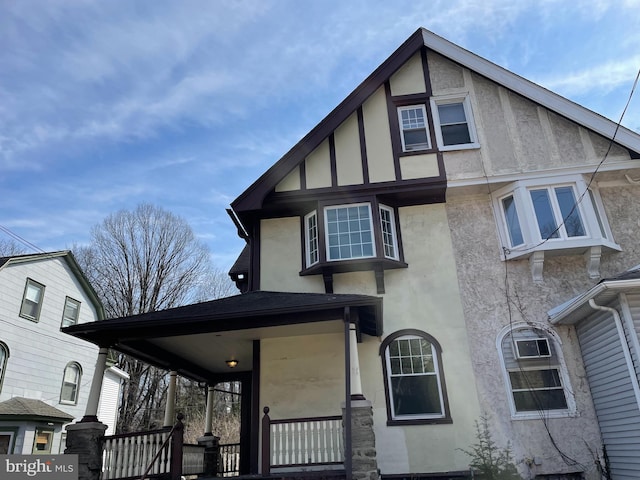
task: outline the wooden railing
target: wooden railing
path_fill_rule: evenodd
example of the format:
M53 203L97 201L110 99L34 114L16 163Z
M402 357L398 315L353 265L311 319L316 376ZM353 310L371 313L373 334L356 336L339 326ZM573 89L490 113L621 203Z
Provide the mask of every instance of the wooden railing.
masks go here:
M219 454L218 475L223 477L236 476L240 475L240 443L234 444L219 444Z
M183 445L183 432L182 415L178 415L178 421L174 426L151 431L116 435L104 437L102 480L162 478L172 480L179 480L182 475L196 475L204 473L204 457L205 447L197 445Z
M262 422L262 475L268 475L272 468L313 466L342 465L344 461L344 451L342 427L342 416L334 416L275 420L271 420L269 416L269 407L264 407L264 416Z

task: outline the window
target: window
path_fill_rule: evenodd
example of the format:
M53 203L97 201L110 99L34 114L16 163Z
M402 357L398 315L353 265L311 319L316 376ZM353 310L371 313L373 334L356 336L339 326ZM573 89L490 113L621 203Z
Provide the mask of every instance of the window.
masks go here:
M31 279L27 279L22 303L20 312L20 316L33 321L38 321L42 304L45 286Z
M430 149L427 115L425 105L414 105L398 108L398 114L401 133L401 138L403 152Z
M369 204L356 204L347 206L325 208L325 221L327 258L329 261L369 257L375 256L375 248L371 218L371 209Z
M472 115L471 107L468 96L457 96L451 96L435 97L431 99L432 109L436 126L435 131L438 144L441 150L450 150L468 148L475 148L479 147Z
M77 403L82 371L80 365L75 362L71 362L66 367L64 371L60 400L61 403L73 404Z
M508 250L505 255L506 258L515 258L538 251L562 249L566 253L571 253L572 248L576 253L583 254L587 247L602 246L615 250L621 249L612 241L612 237L597 190L588 187L584 178L580 175L567 175L556 178L557 182L549 184L547 179L534 179L520 180L494 192L494 204L500 213L499 229L504 245Z
M382 236L382 243L384 251L384 257L398 260L398 254L395 223L393 211L389 208L384 206L380 206L380 213Z
M54 433L53 430L49 430L38 428L36 428L33 447L32 454L47 454L51 453L52 442Z
M65 302L62 321L62 327L66 327L68 326L77 324L79 316L80 302L73 299L69 297L66 297Z
M319 259L318 231L317 218L317 212L313 211L305 217L305 223L306 227L305 231L307 248L306 249L306 264L310 266L318 263Z
M569 383L562 357L559 343L551 333L528 325L520 325L510 330L506 329L499 338L498 348L502 358L513 418L534 418L542 412L563 416L575 412L575 404L566 387Z
M0 341L0 391L1 393L4 376L5 371L9 356L9 350L6 344Z
M444 382L441 358L441 348L436 340L424 332L416 330L404 330L391 335L381 344L381 354L385 379L385 390L387 398L388 424L413 423L451 423Z
M19 430L17 427L0 427L0 454L12 454L16 437Z

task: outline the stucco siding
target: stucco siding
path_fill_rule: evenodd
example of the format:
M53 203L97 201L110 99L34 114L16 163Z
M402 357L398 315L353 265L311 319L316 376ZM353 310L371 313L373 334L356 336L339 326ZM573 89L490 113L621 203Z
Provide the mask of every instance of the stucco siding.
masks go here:
M391 76L390 81L391 95L396 96L427 92L426 89L421 55L419 51L401 67L396 73Z
M300 178L300 171L299 167L296 167L280 182L276 185L275 190L276 192L293 191L301 189Z
M334 135L335 141L337 180L338 186L361 184L363 183L363 176L358 122L356 114L352 114L345 122L337 128Z
M384 88L379 88L363 105L363 117L365 128L365 140L369 170L369 178L371 183L375 183L396 180L393 159L393 153L390 134L389 117L388 119L386 99Z
M328 140L325 140L312 152L308 155L305 161L306 184L307 188L314 188L331 187L331 174L330 157L329 144Z

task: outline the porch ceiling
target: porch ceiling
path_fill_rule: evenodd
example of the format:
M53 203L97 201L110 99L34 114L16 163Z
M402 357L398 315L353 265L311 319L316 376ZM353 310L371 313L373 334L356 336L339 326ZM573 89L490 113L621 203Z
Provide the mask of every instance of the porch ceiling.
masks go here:
M371 296L343 294L321 294L266 292L250 292L245 294L162 311L65 327L64 332L104 347L113 348L160 367L177 371L180 375L205 382L251 370L253 365L253 341L258 339L342 332L346 308L352 321L356 322L363 334L382 336L382 298ZM224 362L229 359L238 360L238 367L231 370Z

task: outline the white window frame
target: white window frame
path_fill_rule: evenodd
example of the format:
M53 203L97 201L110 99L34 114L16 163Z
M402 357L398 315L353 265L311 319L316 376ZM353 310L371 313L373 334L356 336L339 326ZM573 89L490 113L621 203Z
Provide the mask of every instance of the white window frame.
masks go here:
M582 195L589 188L586 180L582 174L562 175L564 176L536 178L518 180L492 193L498 229L501 240L507 251L502 253L503 259L514 259L529 255L535 251L562 250L566 253L573 251L582 252L588 247L601 246L620 252L620 246L615 243L597 189L591 186L589 193ZM530 193L533 190L546 188L550 190L571 185L578 205L577 209L585 231L585 236L567 236L564 228L560 228L558 238L542 239ZM511 238L509 224L502 201L512 195L523 240L522 244L514 244Z
M2 391L2 387L5 373L8 362L10 356L10 352L8 346L4 342L0 341L0 392Z
M305 258L306 266L309 267L320 262L320 250L317 209L304 216L305 234ZM310 225L312 221L315 225Z
M381 233L382 237L381 242L381 247L385 257L394 260L399 260L399 254L397 232L395 220L395 210L389 207L381 204L379 206L380 219ZM386 212L389 216L388 225L390 230L388 233L385 228L385 221L383 218L383 212ZM393 255L386 255L387 247L391 248L393 251ZM391 243L386 242L386 235L391 236Z
M441 151L445 151L471 149L479 148L480 146L475 125L475 122L468 93L455 94L432 97L430 100L432 113L434 121L434 126L437 144ZM466 122L470 139L469 143L450 145L445 145L442 133L438 105L462 104L464 110Z
M556 333L545 325L541 324L533 324L522 322L517 322L510 326L504 327L497 337L496 344L501 366L504 382L512 419L517 420L539 419L542 414L546 418L554 418L573 417L577 415L575 398L562 352L562 341ZM503 341L507 335L516 333L523 330L534 331L537 338L547 338L550 347L555 353L556 363L548 363L549 358L535 359L520 359L516 361L520 364L519 370L523 371L557 370L567 405L567 409L554 409L538 411L517 411L509 372L516 370L507 367L503 348L512 348L514 347L503 347ZM538 364L532 363L537 360Z
M427 114L426 105L422 104L418 104L412 105L398 107L397 110L401 141L403 152L412 152L432 149L431 148L429 125L429 123ZM404 134L406 130L418 130L423 128L411 128L405 129L402 116L402 112L416 110L421 110L424 120L424 127L426 139L426 143L422 144L415 144L415 146L407 146Z
M40 427L36 427L34 435L33 445L32 450L32 455L41 454L50 454L53 447L53 444L55 432L53 428ZM37 449L39 433L40 434L47 436L46 448L42 450Z
M529 200L533 206L533 199L531 196L534 191L546 191L550 205L556 228L553 233L558 237L543 237L540 227L540 222L534 208L533 210L536 221L538 240L559 241L563 241L572 239L591 238L590 227L584 220L584 216L582 212L582 202L579 202L580 194L577 192L576 185L571 182L566 184L542 185L528 188ZM584 231L584 235L579 235L569 236L566 229L559 203L556 188L571 188L576 206L572 214L577 214Z
M77 324L79 320L79 316L81 304L81 302L72 298L67 296L65 299L65 303L63 309L63 313L61 325L63 327L65 327ZM68 305L75 305L75 312L75 316L72 318L67 316L67 309Z
M80 386L81 386L82 371L82 367L78 362L72 361L67 364L64 370L61 388L60 397L60 403L70 405L76 405L78 402ZM71 384L75 385L74 395L72 399L62 398L65 393L65 384ZM75 383L67 382L67 373L70 369L74 369L76 371L77 375Z
M401 335L393 339L385 348L386 376L386 380L389 394L390 410L392 420L415 420L442 419L446 418L446 410L445 399L443 393L442 379L440 374L441 370L437 348L429 338L423 336L410 334ZM438 396L440 404L440 413L404 414L395 414L395 401L392 383L392 378L401 377L405 376L432 376L436 378L436 383L438 390ZM430 344L434 371L433 373L406 374L393 374L391 365L390 350L392 344L399 340L410 340L412 339L425 340Z
M359 203L339 205L333 205L324 207L324 211L325 245L326 260L329 262L344 261L358 259L376 258L376 238L373 221L373 217L371 203L367 202ZM330 210L335 210L346 209L356 207L360 207L365 205L368 209L369 217L369 223L371 235L372 253L371 255L366 255L344 258L331 258L330 252L329 235L329 222L327 212Z
M34 322L38 322L42 308L45 291L45 285L42 284L30 278L27 278L24 291L19 313L20 317L25 318L29 320ZM36 305L36 309L35 316L25 312L25 308L28 302L35 303L30 299L27 296L29 292L29 287L31 287L39 289L39 299Z

